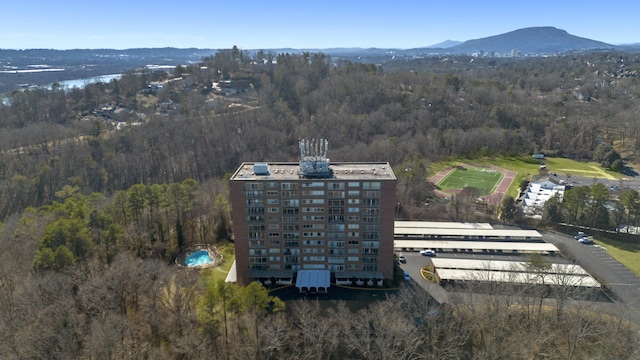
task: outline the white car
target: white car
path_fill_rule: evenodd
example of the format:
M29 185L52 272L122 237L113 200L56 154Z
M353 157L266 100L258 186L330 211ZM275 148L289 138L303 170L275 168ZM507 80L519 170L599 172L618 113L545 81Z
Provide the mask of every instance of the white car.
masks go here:
M429 256L431 257L436 256L436 252L434 250L428 249L423 249L425 250L421 250L420 253L423 256Z

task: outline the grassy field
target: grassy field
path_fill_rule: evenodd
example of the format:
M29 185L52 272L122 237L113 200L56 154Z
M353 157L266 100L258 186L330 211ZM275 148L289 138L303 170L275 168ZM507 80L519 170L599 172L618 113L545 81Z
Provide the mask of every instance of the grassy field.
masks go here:
M497 185L503 177L503 174L494 170L489 170L482 168L456 168L440 181L437 185L441 190L446 191L452 189L462 189L468 187L472 187L478 189L479 195L483 196L491 194Z
M605 238L597 238L595 242L607 248L607 253L632 271L635 275L640 276L640 244Z
M214 282L225 279L235 259L235 253L234 244L230 242L223 242L216 244L216 247L223 256L223 262L218 266L211 268L207 268L202 271L202 275L203 279L206 278L206 281L210 281Z
M543 163L546 167L548 173L556 173L560 176L566 177L573 176L582 176L598 178L617 179L624 178L623 174L617 173L602 169L597 162L583 162L562 158L546 158L543 160L536 160L529 156L521 156L517 157L501 157L466 159L460 159L432 164L431 169L434 175L440 171L452 166L466 164L477 167L480 167L492 165L518 172L507 194L517 196L519 186L522 181L540 173L538 168Z

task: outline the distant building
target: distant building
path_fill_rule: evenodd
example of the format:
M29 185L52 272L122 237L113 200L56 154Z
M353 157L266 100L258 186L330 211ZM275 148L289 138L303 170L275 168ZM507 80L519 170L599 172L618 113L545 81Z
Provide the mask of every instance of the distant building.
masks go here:
M230 180L233 228L236 260L235 266L238 283L243 284L256 280L266 283L292 284L301 271L300 279L324 279L328 273L331 280L344 284L382 286L382 280L393 278L393 251L396 178L389 164L384 162L368 163L331 163L326 156L328 144L325 140L304 141L300 142L301 159L299 163L267 162L245 162L235 171Z
M535 181L530 182L529 186L523 200L523 212L527 215L538 215L540 214L545 203L547 201L552 197L558 195L562 202L566 186L548 178L544 178L534 182Z
M218 82L212 84L212 89L214 93L227 96L235 95L239 93L247 92L251 87L251 83L247 80L226 80Z

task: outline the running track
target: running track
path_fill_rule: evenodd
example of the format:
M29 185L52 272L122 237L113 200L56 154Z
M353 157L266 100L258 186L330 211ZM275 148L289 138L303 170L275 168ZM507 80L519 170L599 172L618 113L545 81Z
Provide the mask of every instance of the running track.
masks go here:
M498 185L495 191L490 195L484 198L489 205L494 206L499 205L507 191L515 178L517 172L508 170L501 168L493 166L487 166L490 168L500 172L504 175L501 181ZM434 185L438 183L451 172L455 168L451 168L443 170L434 176L430 180ZM452 194L446 193L436 189L434 191L438 196L443 197L450 197Z

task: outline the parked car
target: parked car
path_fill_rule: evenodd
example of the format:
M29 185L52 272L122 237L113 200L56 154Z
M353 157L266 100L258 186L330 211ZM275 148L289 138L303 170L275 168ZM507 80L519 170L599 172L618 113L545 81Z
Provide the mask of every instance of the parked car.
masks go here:
M593 245L594 243L591 239L587 238L583 238L579 240L578 241L582 244L589 245Z
M584 237L585 235L585 233L581 231L579 231L574 237L574 239L578 240Z
M610 190L613 191L618 191L621 189L616 185L612 185L611 187L610 185Z
M421 250L420 253L423 256L429 256L431 257L436 256L436 252L434 250L428 249L423 249L425 250Z
M406 282L410 282L411 280L411 278L409 274L407 273L409 272L404 271L403 273L404 281Z
M398 259L399 263L405 264L407 262L405 257L404 257L403 253L401 253L398 255Z

